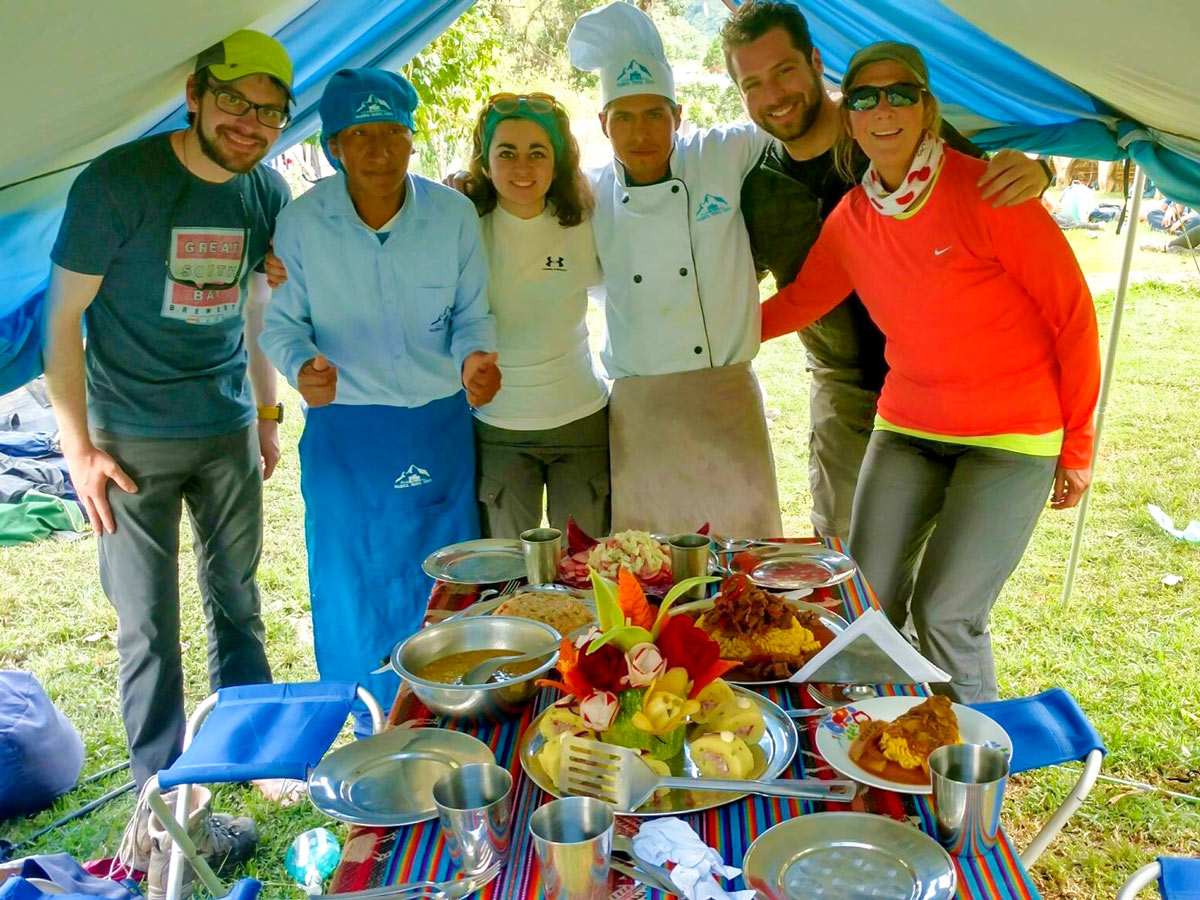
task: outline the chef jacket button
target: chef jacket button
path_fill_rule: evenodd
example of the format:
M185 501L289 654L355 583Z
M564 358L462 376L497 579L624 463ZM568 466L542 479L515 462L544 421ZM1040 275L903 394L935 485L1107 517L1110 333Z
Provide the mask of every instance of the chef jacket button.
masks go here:
M639 274L635 274L633 278L634 282L637 283L641 283L642 281L642 276Z
M678 185L672 185L671 189L672 193L678 193L680 189Z
M624 195L622 198L621 202L624 203L628 203L630 198L629 195Z
M694 349L694 353L698 355L702 354L704 349L700 346L695 346Z
M687 276L689 270L685 267L680 267L679 272L680 276Z

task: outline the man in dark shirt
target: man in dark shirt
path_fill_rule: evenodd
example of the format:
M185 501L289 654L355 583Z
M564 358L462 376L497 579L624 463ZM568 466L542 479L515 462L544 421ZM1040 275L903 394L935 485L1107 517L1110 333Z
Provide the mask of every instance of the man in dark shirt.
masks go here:
M720 32L728 68L751 119L774 137L755 168L743 181L741 200L755 264L760 278L770 271L780 288L794 279L817 237L824 219L858 180L841 174L834 165L832 147L842 127L838 98L829 96L822 81L823 65L802 13L791 3L759 0L741 5ZM877 397L887 370L882 335L855 294L801 333L811 378L809 468L813 526L818 534L846 539L859 467L873 426ZM1014 151L1001 151L992 161L984 180L984 196L994 196L996 205L1022 202L1041 193L1049 185L1049 173L1040 163ZM977 157L982 153L948 126L944 134L951 146ZM865 157L855 175L866 170Z
M274 372L256 345L269 288L258 270L288 192L282 177L259 164L289 119L291 64L283 47L265 34L240 30L201 55L187 84L189 128L118 146L93 161L74 182L52 256L54 264L47 301L46 373L65 455L76 491L99 537L100 583L118 615L121 699L133 774L139 785L179 755L185 725L178 586L179 523L184 503L190 517L208 631L210 688L270 681L255 574L262 546L262 484L280 456ZM81 319L87 326L86 349L82 341Z

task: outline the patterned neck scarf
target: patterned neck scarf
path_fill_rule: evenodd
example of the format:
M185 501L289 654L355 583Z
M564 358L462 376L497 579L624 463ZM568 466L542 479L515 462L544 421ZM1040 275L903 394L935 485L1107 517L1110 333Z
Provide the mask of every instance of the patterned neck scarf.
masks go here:
M883 215L896 216L909 210L923 194L942 166L944 159L944 140L928 132L919 147L904 179L896 190L889 192L872 162L862 179L862 186L873 207Z

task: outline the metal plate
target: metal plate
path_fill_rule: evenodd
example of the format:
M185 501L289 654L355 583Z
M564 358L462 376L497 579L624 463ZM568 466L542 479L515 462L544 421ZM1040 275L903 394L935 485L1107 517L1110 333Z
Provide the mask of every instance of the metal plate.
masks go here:
M807 596L811 591L804 590L782 595L783 599L798 612L810 611L816 613L823 625L836 636L849 627L849 624L843 617L829 609L797 599L792 596ZM694 615L711 609L715 602L715 597L672 607L671 614L680 613ZM785 683L789 680L785 678L766 680L742 680L737 677L737 668L721 677L728 683L755 687Z
M820 721L816 735L817 751L837 772L860 783L908 794L931 794L931 783L913 784L893 781L868 772L857 765L849 756L849 751L862 723L874 719L891 721L928 699L927 697L889 696L872 698L842 707ZM979 711L954 702L951 707L957 718L961 742L994 747L1011 759L1013 747L1009 735L997 722Z
M779 776L792 760L798 748L798 738L795 725L782 709L770 700L744 688L733 687L735 694L746 697L757 703L763 714L766 730L757 744L750 747L755 759L755 766L748 779L770 779ZM672 790L662 798L652 799L629 815L638 816L671 815L710 809L743 799L745 794L706 792L699 788L695 790ZM545 792L557 798L563 796L539 764L537 756L545 742L538 727L544 711L525 730L520 743L520 761L527 775ZM690 759L688 745L685 741L680 771L672 764L672 773L696 778L699 786L704 782Z
M520 542L512 539L479 539L450 545L435 552L425 559L422 566L424 572L432 578L450 583L472 585L496 583L525 578L526 571Z
M351 824L387 827L407 825L433 818L437 815L431 792L434 784L446 771L464 764L495 762L494 754L484 743L465 733L445 729L400 727L390 730L343 747L325 757L311 774L309 780L309 796L314 806L331 817Z
M828 587L850 579L857 572L857 566L849 556L819 544L775 544L768 546L756 546L734 555L729 564L730 572L744 574L761 587L773 590L787 590Z
M577 599L595 615L595 601L590 591L586 592L563 585L541 585L537 586L524 586L509 595L495 597L471 604L448 618L452 620L462 618L491 614L500 606L507 601L520 594L534 592L560 594Z
M766 900L950 900L955 894L957 875L949 855L937 842L912 825L881 816L854 812L832 812L805 815L782 822L760 835L749 848L742 865L744 882Z

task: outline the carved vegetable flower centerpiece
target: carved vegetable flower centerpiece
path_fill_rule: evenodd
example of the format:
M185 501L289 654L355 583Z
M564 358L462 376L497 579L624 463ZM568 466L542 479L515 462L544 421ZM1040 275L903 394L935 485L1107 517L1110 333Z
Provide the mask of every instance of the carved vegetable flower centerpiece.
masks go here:
M561 734L579 734L638 750L649 765L661 774L670 774L672 761L681 757L688 723L705 723L719 706L733 702L733 692L719 677L739 663L721 659L718 644L685 615L671 616L670 609L677 599L694 586L718 580L706 577L690 578L677 585L667 594L657 611L650 606L636 577L622 568L615 584L592 571L591 575L599 624L573 643L563 640L557 667L562 680L549 683L569 694L546 713L539 726L546 740L538 759L548 776L557 781Z

